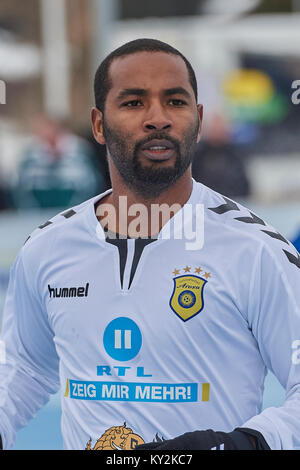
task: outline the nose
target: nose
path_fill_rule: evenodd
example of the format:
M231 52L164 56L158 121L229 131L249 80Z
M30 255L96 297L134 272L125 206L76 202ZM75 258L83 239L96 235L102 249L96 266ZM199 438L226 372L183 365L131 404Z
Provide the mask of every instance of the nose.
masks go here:
M143 127L145 131L150 131L157 130L155 131L167 130L172 127L172 121L169 116L167 112L161 104L153 104L148 110L144 120Z

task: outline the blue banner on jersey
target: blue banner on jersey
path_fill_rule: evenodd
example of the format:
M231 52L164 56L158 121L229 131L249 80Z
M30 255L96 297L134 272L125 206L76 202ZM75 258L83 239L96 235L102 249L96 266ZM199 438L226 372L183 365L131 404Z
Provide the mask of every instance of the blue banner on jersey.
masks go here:
M89 400L116 401L156 402L196 402L198 399L198 384L192 383L173 384L149 383L143 383L97 382L92 382L69 380L67 384L67 393L64 395L74 399Z

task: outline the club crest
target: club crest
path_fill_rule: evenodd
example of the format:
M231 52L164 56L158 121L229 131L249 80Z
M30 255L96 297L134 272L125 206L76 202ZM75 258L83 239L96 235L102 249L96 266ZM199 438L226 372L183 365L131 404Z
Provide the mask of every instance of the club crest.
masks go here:
M192 274L183 275L173 278L174 283L174 287L172 295L170 299L170 306L173 311L181 320L186 321L198 314L204 308L204 300L203 293L204 287L207 282L207 280Z

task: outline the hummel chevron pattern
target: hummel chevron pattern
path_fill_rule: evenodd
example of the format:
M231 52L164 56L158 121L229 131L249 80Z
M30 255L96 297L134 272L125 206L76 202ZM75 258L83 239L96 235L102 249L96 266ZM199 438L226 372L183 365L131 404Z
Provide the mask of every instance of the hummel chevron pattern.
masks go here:
M224 197L225 203L214 208L207 208L210 210L220 215L233 210L240 210L238 206L232 201ZM235 219L237 221L250 224L257 224L261 225L266 226L266 224L263 220L253 213L249 211L251 216L237 217ZM300 255L296 256L286 250L282 250L288 258L289 262L293 264L300 269ZM277 232L270 231L266 230L260 230L269 236L273 238L283 242L289 245L289 243L282 235Z

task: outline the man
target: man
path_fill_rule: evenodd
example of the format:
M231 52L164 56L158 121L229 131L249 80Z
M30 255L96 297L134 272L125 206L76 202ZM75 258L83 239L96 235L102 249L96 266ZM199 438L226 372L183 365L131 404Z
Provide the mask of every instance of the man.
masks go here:
M96 106L91 113L95 140L107 146L112 189L47 221L32 234L20 253L12 270L5 310L2 339L7 345L7 363L2 366L0 386L0 427L4 448L12 446L15 434L61 385L62 389L62 430L66 449L278 449L289 449L300 445L299 369L297 347L300 336L299 256L292 245L266 223L245 208L191 179L191 162L201 132L202 106L197 104L197 87L193 68L178 51L160 41L141 39L124 45L110 54L99 67L95 79ZM284 406L261 411L264 380L267 368L273 371L288 391Z

